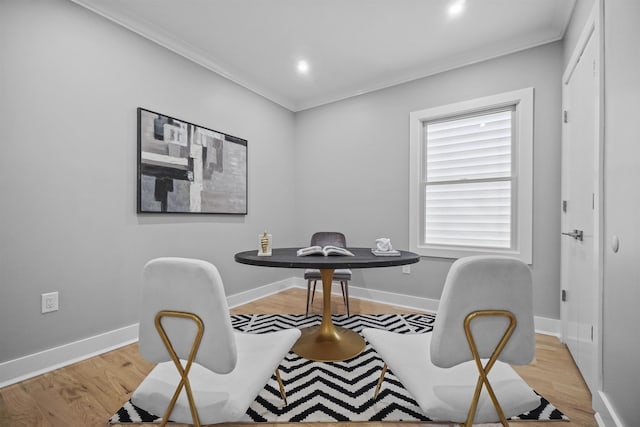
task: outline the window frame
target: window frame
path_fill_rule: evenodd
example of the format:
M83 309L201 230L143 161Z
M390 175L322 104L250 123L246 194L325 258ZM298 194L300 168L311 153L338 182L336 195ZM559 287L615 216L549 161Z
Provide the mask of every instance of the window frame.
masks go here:
M533 150L534 88L527 88L421 110L410 113L410 158L409 171L410 175L409 216L409 249L422 256L455 259L472 255L489 254L513 256L531 265L532 261L533 226ZM424 214L425 204L423 187L425 122L440 121L511 106L514 106L514 126L512 160L512 194L516 196L512 203L511 233L514 244L511 248L503 249L498 248L432 245L421 243L424 232Z

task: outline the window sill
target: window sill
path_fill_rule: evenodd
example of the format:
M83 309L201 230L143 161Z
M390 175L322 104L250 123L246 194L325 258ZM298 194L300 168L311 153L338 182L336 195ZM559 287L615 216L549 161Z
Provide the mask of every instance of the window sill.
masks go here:
M410 249L411 251L416 253L423 257L454 259L477 255L488 255L507 256L517 258L530 265L532 264L532 260L531 251L527 251L510 249L484 248L447 247L439 246L419 246L413 245Z

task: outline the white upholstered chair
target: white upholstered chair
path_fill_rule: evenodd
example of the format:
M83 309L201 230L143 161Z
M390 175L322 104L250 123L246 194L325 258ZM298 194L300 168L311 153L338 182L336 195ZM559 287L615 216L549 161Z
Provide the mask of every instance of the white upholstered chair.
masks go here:
M217 268L206 261L181 258L158 258L147 263L144 268L141 316L139 330L139 348L143 357L157 364L132 395L131 400L133 404L153 414L163 415L163 425L169 420L182 423L205 424L236 421L241 419L252 402L275 372L282 398L287 400L277 367L300 335L298 328L263 334L248 334L233 331L222 281Z
M499 422L508 427L506 419L536 408L541 400L509 364L521 365L530 363L535 354L535 334L533 320L531 272L526 264L514 258L491 256L471 256L453 262L445 283L432 333L407 335L367 328L361 332L380 355L385 364L374 395L376 399L388 366L412 395L426 415L435 421L449 421L471 426L474 421L480 423Z

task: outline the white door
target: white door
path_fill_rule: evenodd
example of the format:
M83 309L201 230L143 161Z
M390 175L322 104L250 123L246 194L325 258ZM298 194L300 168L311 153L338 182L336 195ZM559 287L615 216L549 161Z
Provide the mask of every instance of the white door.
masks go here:
M596 392L596 348L594 344L598 319L598 243L599 179L599 94L597 54L598 42L592 32L575 67L564 81L563 96L564 112L562 158L562 244L563 337L589 388Z

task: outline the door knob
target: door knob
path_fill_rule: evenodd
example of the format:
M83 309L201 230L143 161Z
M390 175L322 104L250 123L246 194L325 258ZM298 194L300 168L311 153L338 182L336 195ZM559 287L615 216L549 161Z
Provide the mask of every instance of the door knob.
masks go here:
M571 232L563 232L560 234L569 236L579 241L583 241L583 230L579 230L575 229Z

